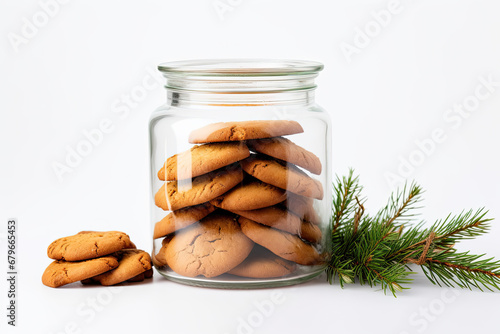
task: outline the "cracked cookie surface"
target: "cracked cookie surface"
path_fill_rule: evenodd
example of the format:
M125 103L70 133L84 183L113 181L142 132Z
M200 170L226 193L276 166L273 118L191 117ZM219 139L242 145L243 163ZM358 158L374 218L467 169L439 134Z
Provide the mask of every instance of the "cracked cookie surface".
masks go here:
M226 122L212 123L191 132L189 136L189 142L197 144L201 143L216 142L239 141L253 139L267 138L300 133L304 131L301 125L297 121L283 120L256 120L254 121Z
M216 211L200 221L180 231L169 241L165 253L165 258L168 266L178 274L189 277L194 277L202 275L208 278L217 276L227 272L237 266L246 258L253 248L254 243L247 237L242 232L239 225L234 220L234 216L220 211Z
M174 211L185 207L197 205L211 200L225 193L235 186L243 180L243 171L237 162L230 166L193 178L191 182L186 184L178 181L170 181L165 183L158 191L155 195L155 204L164 210L169 210Z
M229 165L250 156L250 152L247 146L242 142L226 142L224 143L213 143L202 145L196 145L189 150L175 155L167 159L163 167L158 172L158 177L160 180L167 181L187 179L201 175Z
M70 262L59 260L54 261L47 267L42 276L42 283L47 286L56 288L67 284L90 278L118 267L118 260L113 256L105 256L103 257L97 258L79 262Z
M51 243L46 251L49 258L57 260L76 261L91 259L110 254L125 248L132 248L136 246L131 242L128 235L122 232L114 231L105 232L89 231L83 231L75 235L58 239Z

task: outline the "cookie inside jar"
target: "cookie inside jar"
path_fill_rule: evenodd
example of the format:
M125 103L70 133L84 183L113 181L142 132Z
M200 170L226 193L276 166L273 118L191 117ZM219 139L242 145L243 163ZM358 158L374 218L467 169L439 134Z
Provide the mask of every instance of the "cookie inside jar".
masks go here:
M155 193L155 205L165 211L165 216L155 223L153 235L155 244L152 261L161 273L181 277L227 281L254 281L294 277L308 271L307 267L323 265L326 256L323 252L322 242L324 235L320 218L314 207L316 201L323 200L323 186L312 174L321 174L322 166L319 157L285 137L304 132L301 126L296 120L210 123L192 132L189 137L193 145L190 149L168 157L156 174L163 184ZM191 185L183 188L182 183Z

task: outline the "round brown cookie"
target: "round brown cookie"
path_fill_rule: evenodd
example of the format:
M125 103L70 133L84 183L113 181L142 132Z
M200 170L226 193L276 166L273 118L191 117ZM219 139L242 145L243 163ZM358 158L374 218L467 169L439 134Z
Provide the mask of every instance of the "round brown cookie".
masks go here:
M118 267L112 270L91 278L94 280L105 286L114 285L128 280L150 269L151 269L151 259L149 254L144 251L136 249L125 249L127 250L122 250L116 253L119 261Z
M255 245L249 256L239 265L228 272L230 274L243 277L258 278L269 278L285 276L293 272L296 268L296 264L290 261L285 260L277 256L265 248L258 245Z
M172 239L168 244L165 255L168 266L178 274L189 277L195 277L201 275L208 277L214 277L225 273L240 264L248 255L253 247L254 243L242 233L240 227L234 220L233 216L226 213L218 212L214 212L200 221L176 233Z
M105 232L83 231L83 233L79 233L75 235L58 239L51 243L47 250L48 257L57 260L74 261L78 261L95 258L110 254L125 248L129 248L133 245L128 235L122 232L114 231Z
M129 239L130 243L129 241L125 246L124 249L136 249L136 245ZM81 231L77 234L86 234L97 233L101 233L98 231ZM124 232L116 231L107 231L109 232L122 233ZM125 241L127 241L126 239Z
M257 180L246 182L234 188L228 192L209 202L215 206L229 211L238 210L252 210L265 207L279 203L286 199L286 192L283 190Z
M106 256L102 257L78 262L70 262L59 260L54 261L47 267L42 276L42 283L47 286L55 288L71 283L87 279L96 275L106 272L115 268L118 266L118 260L113 256Z
M155 204L164 210L174 211L185 207L197 205L209 201L231 189L243 180L243 173L238 163L194 178L191 184L183 185L183 181L171 181L164 184L155 195Z
M174 232L192 224L200 220L215 210L215 207L209 203L204 203L202 204L177 210L170 213L160 221L156 223L154 228L153 237L155 239L162 237L166 235Z
M275 254L285 259L304 265L312 265L320 263L322 259L321 255L317 252L315 248L301 240L300 238L292 234L265 226L243 217L239 217L238 220L244 234L256 243L266 248Z
M201 175L229 165L250 156L250 152L247 146L242 142L227 142L225 143L214 143L202 145L196 145L189 150L175 155L167 159L164 165L158 172L158 179L166 181L187 179Z
M321 174L322 165L318 157L311 152L297 145L288 139L281 137L274 138L251 140L246 143L253 151L266 154L273 157L296 165L304 168L317 175Z
M297 235L304 239L314 243L321 240L321 232L317 226L307 223L302 222L300 218L280 206L275 205L270 207L254 210L242 211L244 210L233 210L232 212L261 224L268 226Z
M314 199L298 195L288 192L286 201L281 204L282 205L305 221L307 221L317 225L319 225L321 222L320 218L313 206Z
M238 141L253 139L267 138L285 135L289 135L303 132L303 129L299 123L295 121L283 120L257 120L255 121L227 122L213 123L193 131L189 134L189 142L197 144L200 143L215 142Z
M243 169L249 174L262 181L275 186L303 196L319 199L323 199L323 189L320 182L310 177L293 164L286 164L262 155L252 155L252 156L240 162Z

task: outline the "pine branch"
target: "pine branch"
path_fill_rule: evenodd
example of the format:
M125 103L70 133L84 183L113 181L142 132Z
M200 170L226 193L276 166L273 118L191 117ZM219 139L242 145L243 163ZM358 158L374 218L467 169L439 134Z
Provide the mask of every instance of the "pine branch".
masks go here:
M403 262L409 258L414 258L422 255L418 252L421 251L428 238L429 238L430 232L429 230L423 229L424 222L421 222L416 225L410 228L405 231L403 226L400 227L402 233L395 239L390 252L388 254L388 260L398 262Z
M398 191L390 197L388 204L373 217L367 216L361 196L362 188L359 184L359 178L350 170L347 177L339 178L334 186L334 193L332 219L332 235L331 256L326 270L328 282L332 283L338 276L341 285L356 282L373 286L380 285L385 293L389 290L394 296L413 280L408 276L414 274L406 264L411 263L420 265L431 282L438 285L457 286L465 288L492 289L500 290L500 262L492 259L482 259L481 255L472 255L468 253L459 253L454 247L458 241L470 239L485 233L489 230L491 219L485 217L487 213L484 209L467 211L455 216L450 215L443 220L439 220L428 229L424 228L425 221L414 223L416 205L421 199L422 189L414 183L404 187L402 191Z
M332 284L336 277L339 277L339 282L342 288L344 287L344 284L352 284L354 281L354 273L352 269L350 269L351 264L349 260L344 261L340 258L332 258L326 270L329 283Z
M443 251L426 259L422 267L428 278L435 284L439 285L442 283L447 286L454 286L454 284L462 288L470 288L475 287L482 291L485 288L493 292L493 289L500 290L500 261L494 261L493 258L482 259L483 255L472 255L468 252L462 253L457 253L455 249L451 251Z
M474 213L470 210L464 213L463 212L457 216L452 217L449 215L446 219L438 221L430 228L434 230L438 236L437 238L441 243L450 244L461 240L472 239L479 235L487 233L490 227L489 222L493 220L484 218L488 212L481 208Z
M398 191L394 194L392 194L387 205L376 214L376 220L385 221L387 225L395 224L401 222L406 222L412 219L416 215L411 213L412 211L421 208L414 206L421 201L422 188L413 182L409 187L405 184L402 191Z
M355 198L358 197L362 189L359 185L358 181L358 177L354 177L354 172L351 168L347 177L343 177L342 180L337 176L336 184L334 184L333 220L332 235L345 223L347 218L353 213L356 208Z
M409 283L413 280L406 277L414 273L407 270L405 266L397 263L394 263L387 266L384 266L380 268L376 268L372 265L357 266L356 273L360 281L360 285L367 284L373 286L381 285L382 290L386 293L388 289L395 297L397 292L400 292L404 289L408 289L403 285Z

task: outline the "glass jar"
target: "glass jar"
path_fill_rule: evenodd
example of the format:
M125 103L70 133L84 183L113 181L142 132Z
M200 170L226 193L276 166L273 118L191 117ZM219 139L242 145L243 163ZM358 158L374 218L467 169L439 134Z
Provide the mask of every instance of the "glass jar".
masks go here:
M329 241L331 212L331 124L329 115L314 102L315 79L323 65L318 62L270 60L198 60L164 63L158 67L166 79L167 103L153 112L150 121L150 151L152 196L153 262L159 273L170 280L191 285L222 288L250 288L292 285L311 279L324 271Z

